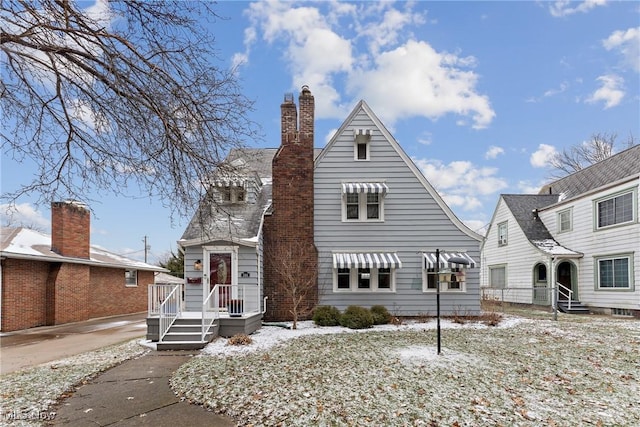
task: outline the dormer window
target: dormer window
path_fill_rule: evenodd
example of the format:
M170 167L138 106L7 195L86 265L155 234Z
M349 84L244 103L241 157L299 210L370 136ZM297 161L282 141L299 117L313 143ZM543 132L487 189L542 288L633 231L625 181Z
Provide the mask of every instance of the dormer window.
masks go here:
M221 198L223 202L230 203L237 203L246 201L246 193L245 189L241 187L230 186L228 187L224 187L220 188Z
M354 160L359 161L366 161L370 159L370 147L371 131L368 129L354 129Z

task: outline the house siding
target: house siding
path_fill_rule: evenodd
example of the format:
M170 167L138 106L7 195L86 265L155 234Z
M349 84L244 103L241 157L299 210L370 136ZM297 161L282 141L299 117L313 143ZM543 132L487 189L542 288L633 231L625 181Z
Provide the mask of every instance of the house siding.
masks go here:
M592 307L611 308L620 308L636 310L640 310L640 223L637 218L640 207L638 194L640 185L640 179L635 179L613 186L578 199L559 204L541 211L539 215L541 219L559 243L566 247L582 252L584 255L580 260L573 260L578 268L578 297L581 302ZM595 257L616 254L633 254L633 268L632 285L633 291L624 290L606 291L597 289L596 268ZM635 222L599 230L595 226L595 200L628 190L635 191ZM572 230L560 233L557 221L558 212L572 207Z
M360 109L341 131L316 165L314 178L315 186L315 200L314 233L318 256L318 269L319 303L343 309L352 304L368 307L377 304L385 305L395 315L410 316L436 314L436 294L422 292L422 252L436 249L465 251L479 263L479 242L460 230L447 215L364 109ZM396 252L402 262L402 268L396 269L396 292L333 292L333 252L349 252ZM363 182L385 182L389 188L384 200L384 222L342 222L342 194L341 183L346 181ZM444 314L463 313L477 314L480 308L479 289L479 268L467 271L466 292L441 292L441 309ZM371 129L370 161L354 161L354 129Z
M533 303L533 289L534 267L538 262L549 266L550 258L537 249L531 244L518 224L515 218L502 198L500 198L491 225L484 242L482 252L482 267L481 280L484 296L489 298L527 304ZM491 285L489 271L492 266L506 265L506 284L505 289L490 289ZM507 221L507 244L502 246L498 245L498 224Z

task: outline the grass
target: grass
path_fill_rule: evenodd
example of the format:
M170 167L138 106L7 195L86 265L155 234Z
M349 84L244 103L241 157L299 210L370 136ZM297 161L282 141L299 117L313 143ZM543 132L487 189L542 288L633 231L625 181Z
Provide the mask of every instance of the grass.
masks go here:
M439 357L434 350L436 336L433 329L311 335L294 339L271 349L244 355L199 357L182 366L171 379L174 389L188 399L235 418L239 425L276 425L377 426L382 425L467 426L564 426L568 425L633 426L640 417L640 322L599 316L560 316L558 322L547 320L551 315L534 312L535 320L526 320L509 327L489 327L476 323L467 323L443 330L443 352Z

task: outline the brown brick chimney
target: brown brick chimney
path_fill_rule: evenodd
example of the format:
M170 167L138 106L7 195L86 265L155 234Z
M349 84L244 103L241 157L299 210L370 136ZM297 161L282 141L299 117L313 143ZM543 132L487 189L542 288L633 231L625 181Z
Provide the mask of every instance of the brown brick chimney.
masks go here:
M53 202L51 207L52 221L52 241L51 250L63 256L69 257L90 259L90 213L84 204L74 201L65 201L63 202Z
M313 307L317 302L317 252L314 241L314 98L307 86L303 86L299 98L299 120L292 94L287 94L281 107L281 144L272 162L272 214L266 218L264 228L265 264L264 279L265 295L268 296L265 320L278 321L291 320L291 300L282 289L282 281L276 271L277 257L269 256L276 254L280 256L294 247L301 253L296 257L304 265L300 270L305 273L305 280L311 275L315 284L314 291L307 297L306 306Z

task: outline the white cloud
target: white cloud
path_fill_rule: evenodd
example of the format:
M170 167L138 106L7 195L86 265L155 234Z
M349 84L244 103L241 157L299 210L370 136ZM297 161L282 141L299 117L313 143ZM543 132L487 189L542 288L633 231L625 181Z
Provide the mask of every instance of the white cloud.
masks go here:
M520 192L524 194L538 194L543 184L532 184L531 182L527 181L518 181L517 186Z
M540 168L547 167L549 160L557 154L557 150L554 146L546 144L539 144L538 150L531 154L530 158L530 162L533 167Z
M3 225L14 227L25 227L47 232L50 228L50 220L42 215L42 213L29 203L14 204L16 205L6 204L0 205L0 216L2 224Z
M425 25L425 14L413 12L411 2L395 4L391 2L363 3L355 7L346 7L340 2L326 2L317 7L295 5L291 3L273 1L252 3L247 12L254 31L245 32L245 52L247 56L254 40L260 37L268 43L284 49L283 57L292 76L292 87L310 86L316 97L316 114L318 118L341 118L348 113L348 109L355 101L365 98L390 128L399 118L422 117L434 120L449 114L456 115L459 122L477 128L487 127L495 116L487 96L477 92L478 75L470 69L477 63L475 57L437 51L427 42L413 39L409 26ZM348 93L351 99L343 99L341 93Z
M488 226L488 222L484 220L478 220L473 219L469 220L462 220L464 224L472 230L484 236L486 233Z
M611 108L618 105L626 94L622 89L624 81L620 76L610 74L596 78L601 83L601 87L594 92L586 101L586 102L594 104L601 101L605 103L605 109Z
M635 71L640 73L640 27L630 28L625 31L621 31L621 30L613 32L607 39L603 40L603 46L608 50L617 50L620 52L624 59L625 64Z
M549 6L549 10L552 16L557 17L561 17L571 15L577 13L585 13L593 9L598 6L605 6L608 0L586 0L582 2L578 2L569 0L559 0L554 2Z
M437 160L413 159L415 163L423 173L427 179L437 190L449 206L459 206L466 210L475 210L482 206L480 197L494 194L507 187L506 181L496 176L497 168L479 167L468 161L455 161L445 164Z
M498 155L503 154L504 154L504 149L500 147L491 145L485 154L485 159L493 159L497 158Z

